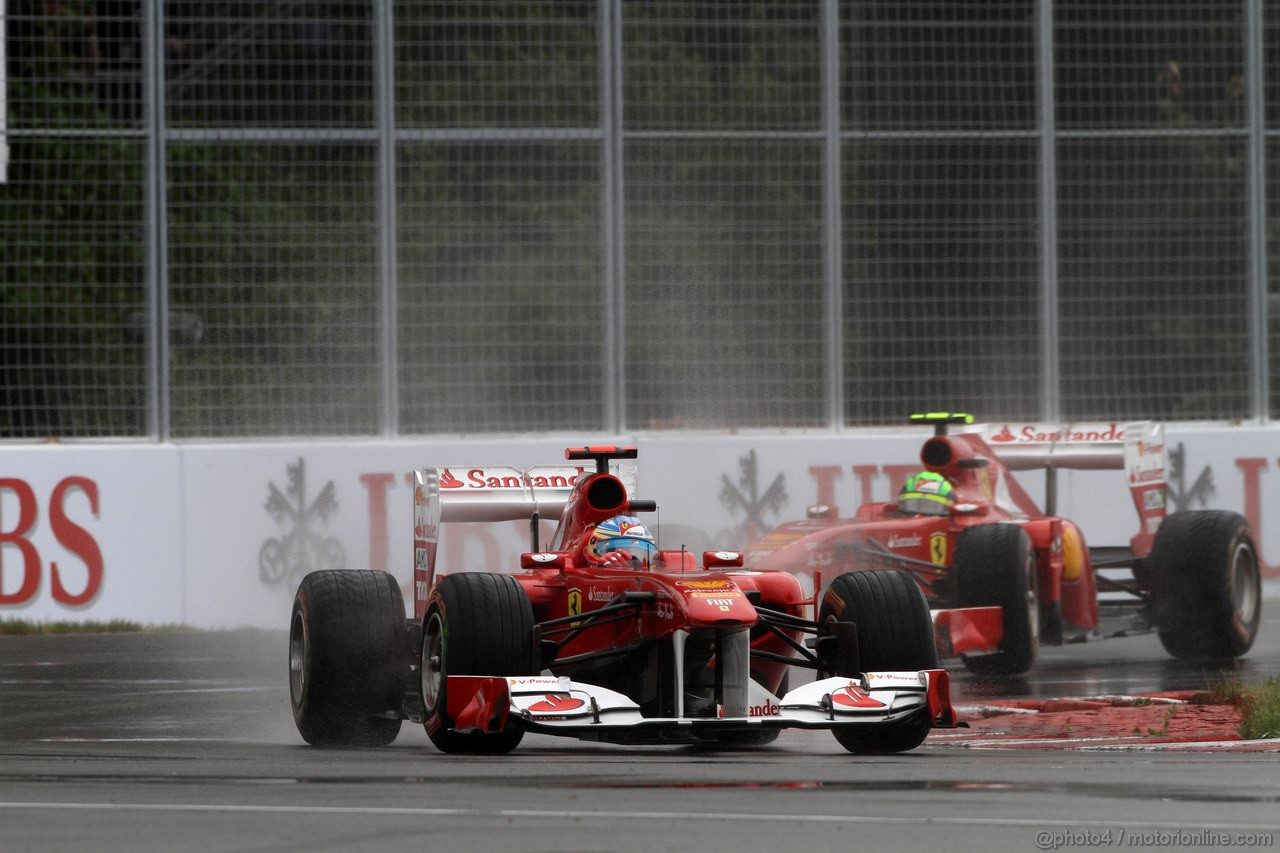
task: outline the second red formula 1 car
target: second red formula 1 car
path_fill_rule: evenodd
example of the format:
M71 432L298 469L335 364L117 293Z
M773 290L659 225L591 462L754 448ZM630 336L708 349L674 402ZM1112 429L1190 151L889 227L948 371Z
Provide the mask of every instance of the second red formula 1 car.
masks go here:
M934 616L938 647L943 656L960 655L968 669L980 674L1007 675L1029 671L1041 646L1157 631L1166 651L1179 658L1230 658L1244 654L1252 645L1262 619L1258 553L1246 520L1229 511L1166 512L1167 457L1161 426L1148 423L1067 428L1040 425L973 427L971 416L940 413L912 416L912 421L935 428L919 452L924 471L911 479L898 501L865 503L851 518L840 518L827 506L810 507L809 519L782 524L747 549L750 566L810 575L816 570L833 582L853 571L890 569L911 572L927 595ZM1062 469L1105 469L1122 468L1141 527L1127 548L1089 549L1078 525L1054 513L1056 473ZM1048 491L1043 511L1012 475L1012 470L1045 470ZM1119 578L1098 570L1119 570ZM962 427L949 435L949 424Z
M634 472L635 447L571 447L566 459L579 464L526 469L454 466L416 471L414 614L406 620L397 583L385 572L319 571L305 577L295 597L290 634L290 679L294 717L302 737L312 744L391 743L405 718L422 722L435 746L448 753L506 753L529 731L613 743L699 743L729 747L764 745L788 727L831 730L840 745L856 753L890 753L916 748L932 728L955 725L946 672L939 668L926 598L907 573L851 574L832 583L811 619L814 604L791 573L743 570L740 552L704 552L700 567L690 552L660 549L640 517L657 509L653 502L632 499ZM530 520L532 545L513 572L436 573L436 550L443 523ZM551 541L538 542L538 521L560 519ZM813 670L815 680L791 688L789 670Z

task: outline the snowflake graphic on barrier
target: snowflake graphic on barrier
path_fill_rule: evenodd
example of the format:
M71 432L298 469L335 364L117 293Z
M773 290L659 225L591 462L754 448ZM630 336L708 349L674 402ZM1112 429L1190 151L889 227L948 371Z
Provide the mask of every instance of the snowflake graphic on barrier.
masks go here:
M740 475L737 483L732 482L727 475L722 475L722 487L719 498L721 503L731 514L744 513L746 517L741 527L749 540L756 540L771 527L764 518L767 514L777 515L787 500L784 475L780 473L762 493L759 489L759 476L757 455L754 449L745 456L739 458Z
M283 494L274 483L268 483L268 498L264 508L285 531L282 536L269 539L261 546L259 553L259 573L261 582L272 587L287 583L290 589L296 586L304 575L314 570L344 568L346 564L345 550L337 539L317 533L310 528L314 521L325 523L338 509L335 486L330 480L311 503L306 500L306 476L304 459L299 457L297 463L287 466L287 487Z
M1197 504L1202 508L1207 507L1211 498L1216 494L1211 467L1205 465L1191 486L1187 488L1185 479L1186 461L1185 445L1181 442L1169 450L1170 475L1167 487L1168 498L1176 511L1183 511L1191 508L1192 504Z

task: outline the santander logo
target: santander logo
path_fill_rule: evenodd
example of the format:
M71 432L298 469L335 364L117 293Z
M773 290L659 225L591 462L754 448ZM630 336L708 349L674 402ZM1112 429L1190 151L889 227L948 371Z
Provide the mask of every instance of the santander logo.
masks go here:
M1003 426L1000 432L990 438L990 441L1004 443L1016 441L1016 437L1012 432L1007 424Z
M547 694L544 699L529 706L528 710L535 713L563 713L581 708L586 704L583 700L573 697L560 696Z
M441 473L439 479L439 487L445 489L455 489L464 487L464 483L456 478L448 469L444 469Z
M1023 424L1014 432L1007 423L997 432L987 440L992 443L1008 443L1013 442L1030 444L1081 443L1105 443L1120 442L1124 440L1124 431L1122 426L1114 421L1103 423L1085 423L1067 426L1044 424Z

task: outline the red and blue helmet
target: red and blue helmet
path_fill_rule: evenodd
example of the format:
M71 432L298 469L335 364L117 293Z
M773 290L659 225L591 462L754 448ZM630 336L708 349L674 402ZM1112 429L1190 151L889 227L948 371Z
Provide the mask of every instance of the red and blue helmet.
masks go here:
M600 523L592 533L586 544L585 550L588 560L594 563L600 563L608 553L619 551L625 552L629 556L632 567L646 567L652 564L657 555L656 541L648 528L641 523L639 519L631 516L615 516Z

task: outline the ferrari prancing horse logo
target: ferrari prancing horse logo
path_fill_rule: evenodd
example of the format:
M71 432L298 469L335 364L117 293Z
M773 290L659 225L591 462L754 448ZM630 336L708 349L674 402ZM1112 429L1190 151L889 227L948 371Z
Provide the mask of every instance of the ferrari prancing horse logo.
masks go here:
M938 532L931 535L929 541L929 550L931 561L936 565L945 565L947 552L947 537L945 533Z
M583 603L582 594L579 589L575 588L568 591L567 608L568 615L572 616L581 615L583 608ZM580 623L577 621L572 621L570 627L577 627Z

